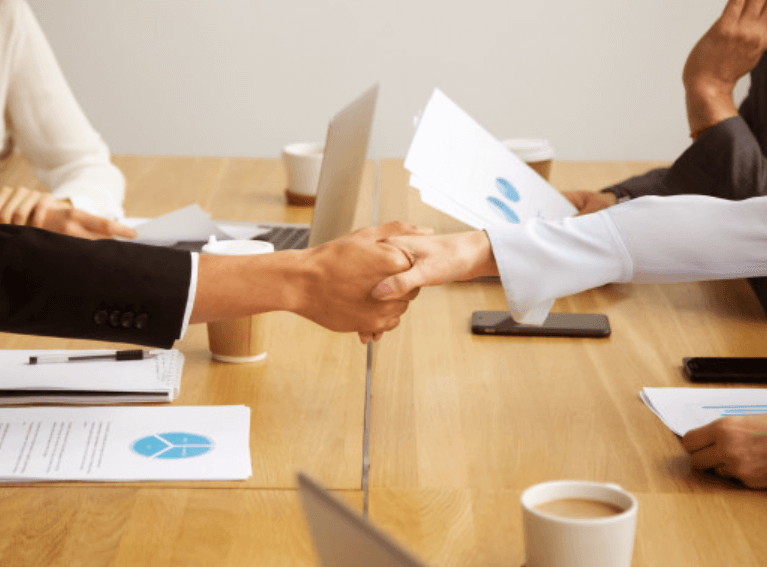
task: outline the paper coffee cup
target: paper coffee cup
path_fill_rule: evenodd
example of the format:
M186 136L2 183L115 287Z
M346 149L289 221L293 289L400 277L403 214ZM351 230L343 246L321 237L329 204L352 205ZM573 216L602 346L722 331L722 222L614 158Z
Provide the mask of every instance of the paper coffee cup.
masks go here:
M511 139L503 140L503 144L529 166L545 179L550 180L551 166L554 156L554 151L548 140L542 139L533 139L517 138Z
M526 567L630 567L635 537L638 504L635 498L617 485L592 482L563 480L542 483L527 489L521 496L525 539Z
M319 180L323 156L324 147L323 143L294 143L284 147L282 155L287 171L288 186L286 190L286 195L289 203L296 205L313 205L315 201Z
M266 314L262 314L236 319L207 323L209 345L213 359L224 362L233 363L252 362L262 360L268 355L265 349L264 326ZM238 240L218 241L212 236L210 240L202 249L203 254L234 256L274 253L274 245L268 242L253 240Z

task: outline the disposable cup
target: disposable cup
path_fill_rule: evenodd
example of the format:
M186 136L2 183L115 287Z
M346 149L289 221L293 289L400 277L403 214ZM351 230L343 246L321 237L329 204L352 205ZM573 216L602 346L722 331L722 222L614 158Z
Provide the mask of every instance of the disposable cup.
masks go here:
M267 313L234 319L207 323L209 345L213 359L229 363L240 363L253 362L265 359L267 355L264 333ZM201 249L203 254L234 256L274 253L274 246L268 242L252 240L238 240L216 241L215 236Z
M541 139L516 138L503 140L503 144L529 166L545 179L548 181L550 178L552 164L554 156L554 150L548 140Z
M324 147L322 143L311 142L307 143L296 143L285 146L282 153L283 160L287 172L288 186L286 190L286 196L289 204L298 205L314 205L316 198L323 156Z

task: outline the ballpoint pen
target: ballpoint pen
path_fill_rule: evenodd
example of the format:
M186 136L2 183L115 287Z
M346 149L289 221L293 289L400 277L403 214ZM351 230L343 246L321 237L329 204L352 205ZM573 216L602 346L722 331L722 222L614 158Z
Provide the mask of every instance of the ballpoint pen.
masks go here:
M138 349L134 350L119 350L108 352L102 352L98 353L69 355L70 354L56 354L37 356L30 356L29 361L29 365L49 363L79 362L84 361L111 360L119 361L138 360L155 356L165 351L161 349L147 350Z

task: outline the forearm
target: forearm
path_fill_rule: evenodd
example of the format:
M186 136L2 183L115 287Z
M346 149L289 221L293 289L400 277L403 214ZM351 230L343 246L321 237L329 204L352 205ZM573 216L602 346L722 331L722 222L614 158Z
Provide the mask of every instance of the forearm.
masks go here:
M305 279L299 270L301 252L287 251L273 254L254 256L228 256L200 255L198 273L196 295L190 323L198 323L235 318L278 310L295 311L298 303L303 300L302 283Z

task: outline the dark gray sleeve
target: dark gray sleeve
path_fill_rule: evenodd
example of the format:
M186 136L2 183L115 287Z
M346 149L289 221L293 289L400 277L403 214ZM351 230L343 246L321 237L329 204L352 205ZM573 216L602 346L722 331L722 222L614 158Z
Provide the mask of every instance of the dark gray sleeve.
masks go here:
M634 198L647 195L666 196L684 194L699 194L734 200L739 200L767 194L767 161L757 140L742 116L730 118L705 131L668 169L655 169L643 175L631 178L618 184Z

